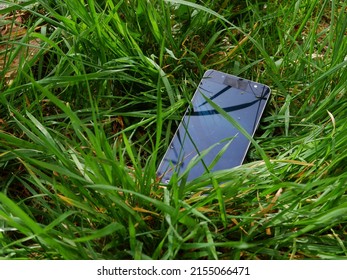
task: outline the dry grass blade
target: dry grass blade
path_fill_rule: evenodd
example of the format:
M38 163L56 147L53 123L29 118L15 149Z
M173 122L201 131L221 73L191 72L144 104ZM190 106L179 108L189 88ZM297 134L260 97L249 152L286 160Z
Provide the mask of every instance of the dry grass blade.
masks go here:
M20 69L26 61L32 60L39 51L42 42L39 38L30 39L30 34L28 34L28 30L24 23L29 14L28 12L18 12L14 14L7 16L2 20L8 23L1 27L0 59L0 73L1 71L6 84L10 85ZM33 31L39 31L43 26L36 26Z

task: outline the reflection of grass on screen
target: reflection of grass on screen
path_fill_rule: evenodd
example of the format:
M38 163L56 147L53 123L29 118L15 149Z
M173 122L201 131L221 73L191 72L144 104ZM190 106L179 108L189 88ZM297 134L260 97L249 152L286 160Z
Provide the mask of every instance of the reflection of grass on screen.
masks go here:
M14 4L10 1L3 1L6 8L0 11L1 32L0 63L0 125L0 257L11 259L334 259L347 257L346 242L347 216L346 181L346 83L347 77L346 4L342 1L271 1L264 4L254 1L208 1L202 6L195 1L132 1L131 5L123 1L41 1ZM182 183L175 175L169 187L159 186L155 176L156 168L205 70L212 68L270 85L272 95L251 146L245 164L237 168L207 173L190 182Z

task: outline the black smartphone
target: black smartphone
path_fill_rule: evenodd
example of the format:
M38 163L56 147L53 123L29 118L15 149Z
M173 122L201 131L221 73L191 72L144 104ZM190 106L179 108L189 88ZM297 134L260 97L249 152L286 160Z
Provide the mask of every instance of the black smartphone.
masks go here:
M204 75L189 105L157 170L157 175L163 183L168 183L174 171L180 175L186 172L188 182L208 172L236 167L242 164L250 144L250 140L238 130L226 116L221 113L221 109L253 137L271 92L268 86L232 75L213 70L207 70Z

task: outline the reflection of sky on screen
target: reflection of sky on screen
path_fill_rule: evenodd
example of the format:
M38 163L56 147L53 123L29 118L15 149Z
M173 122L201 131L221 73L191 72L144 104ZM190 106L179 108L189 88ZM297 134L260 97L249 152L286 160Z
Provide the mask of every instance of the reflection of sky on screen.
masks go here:
M177 131L177 134L172 141L170 146L158 170L158 176L166 173L163 179L164 182L170 178L173 170L181 174L193 157L217 143L222 142L211 150L203 159L206 166L209 166L218 153L228 141L227 140L233 139L229 147L212 170L218 170L230 168L241 165L250 141L229 122L212 108L201 94L202 93L220 107L222 108L250 134L252 135L261 112L260 107L261 103L267 101L260 98L262 92L263 86L259 85L255 88L251 88L247 84L247 92L235 88L228 85L216 83L209 79L205 79L200 84L199 89L192 99L193 106L192 110L188 110L182 122ZM205 170L204 164L200 162L191 169L188 179L189 181L203 174Z

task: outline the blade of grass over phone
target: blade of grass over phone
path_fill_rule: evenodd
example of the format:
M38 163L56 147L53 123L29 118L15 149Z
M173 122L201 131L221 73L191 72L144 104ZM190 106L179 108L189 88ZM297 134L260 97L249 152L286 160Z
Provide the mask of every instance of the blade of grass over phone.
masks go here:
M261 156L265 163L267 167L270 171L274 171L271 163L264 151L248 132L236 121L226 112L216 104L210 99L202 93L201 93L204 98L209 105L226 119L236 128L253 144Z

